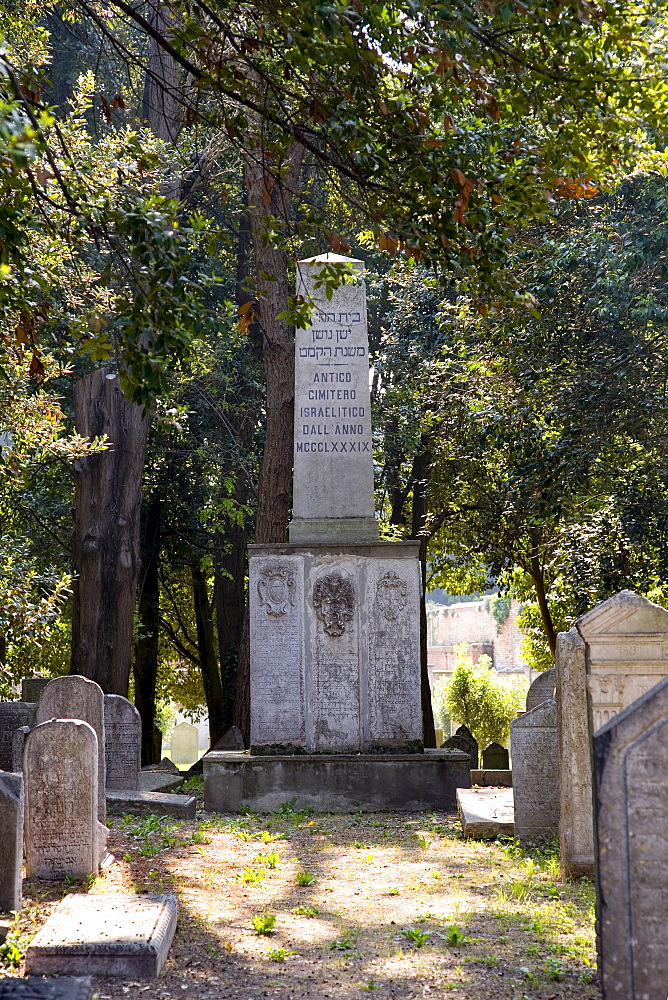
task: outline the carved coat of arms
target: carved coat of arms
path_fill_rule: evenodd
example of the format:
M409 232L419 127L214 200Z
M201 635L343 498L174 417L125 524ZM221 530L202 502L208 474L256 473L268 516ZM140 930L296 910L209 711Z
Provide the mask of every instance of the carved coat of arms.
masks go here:
M401 611L405 608L407 600L407 584L395 572L388 572L378 580L377 586L377 603L385 618L389 621L393 621L397 619Z
M336 572L318 579L314 585L312 601L318 619L323 622L324 631L334 637L342 635L345 631L346 623L352 619L354 613L355 595L352 581L340 573Z
M295 606L296 579L294 571L288 566L277 564L265 568L260 574L257 586L260 607L265 608L268 616L275 618L281 617L286 614L288 606Z

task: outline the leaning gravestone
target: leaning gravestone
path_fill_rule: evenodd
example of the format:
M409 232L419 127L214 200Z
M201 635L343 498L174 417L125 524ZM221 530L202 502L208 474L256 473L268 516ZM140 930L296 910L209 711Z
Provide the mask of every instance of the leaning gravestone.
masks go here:
M527 693L526 702L526 711L529 711L546 701L555 697L556 681L556 668L552 667L538 675L531 684Z
M23 758L25 741L31 729L27 726L24 726L14 731L12 739L12 765L11 770L15 773L21 773L23 769Z
M172 759L175 763L192 765L198 758L198 732L197 727L186 722L183 722L174 727L171 738L171 755Z
M603 726L594 737L594 775L597 849L598 948L604 1000L664 1000L668 994L668 923L665 917L665 902L668 889L668 677Z
M24 807L23 792L23 780L20 774L0 772L0 912L20 911L22 903L23 826Z
M562 870L567 877L592 876L594 871L594 846L591 757L592 737L594 733L668 674L668 611L626 589L599 605L579 619L571 630L558 636L556 658L557 680L560 817L559 827Z
M551 841L558 833L559 813L557 739L557 709L555 699L550 699L530 711L525 712L511 722L511 744L513 767L513 785L515 836L523 846Z
M91 1000L93 991L91 977L60 977L48 979L30 977L21 979L11 978L0 978L0 1000Z
M64 898L28 946L26 957L26 970L31 973L49 975L65 973L76 975L87 973L100 977L119 976L132 980L158 976L166 960L176 927L178 910L176 897L172 895L109 894L73 894Z
M28 875L49 879L64 878L69 875L79 878L98 872L100 848L97 796L98 788L98 753L96 733L88 723L77 720L54 719L36 726L27 737L24 754L26 870Z
M483 770L507 770L509 767L509 750L497 742L493 742L482 751L482 766Z
M119 695L105 694L104 700L105 755L106 769L106 789L136 790L139 786L139 773L141 766L141 718L135 706L127 699Z
M98 764L97 774L98 784L97 804L98 808L98 818L102 824L105 819L105 741L104 718L104 695L101 688L93 681L79 675L69 675L51 679L41 693L37 705L36 720L38 724L53 719L77 719L88 723L94 730L97 738Z
M35 723L36 707L34 703L16 702L0 702L0 770L11 771L13 766L12 755L12 745L13 733L18 729L24 726L32 727Z

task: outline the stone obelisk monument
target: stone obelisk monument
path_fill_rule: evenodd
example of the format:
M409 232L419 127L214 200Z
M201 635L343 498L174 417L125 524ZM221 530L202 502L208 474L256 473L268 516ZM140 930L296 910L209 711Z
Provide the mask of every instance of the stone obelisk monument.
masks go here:
M299 262L296 288L314 308L310 327L296 331L294 486L293 517L289 527L289 543L249 545L251 681L251 756L211 752L204 761L206 807L235 810L240 800L261 812L295 796L300 804L328 809L369 808L439 808L453 803L455 787L469 784L466 757L457 751L423 751L419 633L420 566L418 542L381 542L375 517L366 299L362 261L329 254ZM328 298L318 280L324 264L343 265L348 278Z

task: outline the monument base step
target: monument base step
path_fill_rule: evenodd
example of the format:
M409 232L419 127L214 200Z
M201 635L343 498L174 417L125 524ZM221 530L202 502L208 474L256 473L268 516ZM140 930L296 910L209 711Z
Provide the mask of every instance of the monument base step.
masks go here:
M204 758L205 810L224 813L239 813L243 807L259 813L275 811L288 801L295 799L295 810L310 808L316 811L343 812L362 810L370 812L396 810L403 811L444 810L456 808L457 788L470 788L469 756L459 750L427 750L421 754L338 754L256 756L241 752L209 752Z
M514 837L514 809L513 792L511 788L498 787L475 788L461 788L457 789L457 804L464 839L494 839L498 836Z
M475 785L489 787L512 787L512 770L498 769L471 769L471 786Z
M46 979L34 977L27 978L0 978L0 1000L90 1000L93 994L92 979L88 977L61 977Z

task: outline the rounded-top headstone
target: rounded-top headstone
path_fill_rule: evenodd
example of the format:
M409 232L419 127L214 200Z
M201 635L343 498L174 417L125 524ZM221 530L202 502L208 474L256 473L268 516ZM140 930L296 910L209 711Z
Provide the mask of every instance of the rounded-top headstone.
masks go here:
M96 733L98 748L98 818L103 824L106 813L105 782L104 694L100 686L92 680L79 675L67 675L50 680L41 693L37 704L36 719L37 725L52 719L77 719L88 723Z
M556 685L556 668L552 667L538 675L531 684L528 690L526 700L526 711L530 711L547 700L554 698Z
M104 700L106 783L106 788L136 790L139 786L139 772L141 768L141 739L142 733L141 718L137 709L129 700L120 695L106 694Z
M486 770L507 770L509 767L509 750L497 742L493 742L484 749L482 753L482 767Z
M50 879L64 878L68 876L84 877L97 872L99 859L99 839L97 813L98 763L97 735L87 722L74 719L53 719L36 726L27 736L24 753L25 821L25 842L27 875Z

